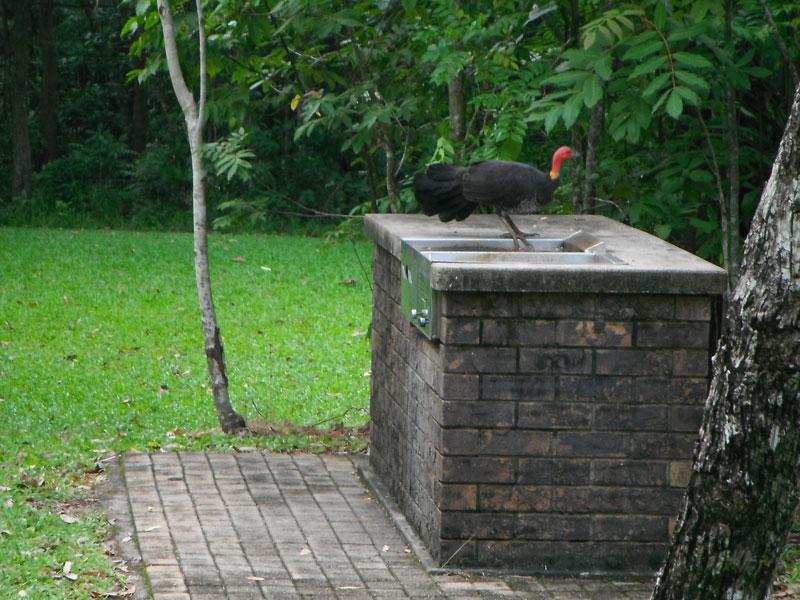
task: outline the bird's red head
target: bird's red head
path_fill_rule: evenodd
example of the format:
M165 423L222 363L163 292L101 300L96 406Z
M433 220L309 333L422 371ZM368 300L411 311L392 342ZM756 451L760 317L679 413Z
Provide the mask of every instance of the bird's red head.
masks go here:
M551 179L556 179L560 176L560 172L562 164L565 160L578 157L578 153L574 151L569 147L565 146L560 146L554 153L552 159L552 164L550 174Z

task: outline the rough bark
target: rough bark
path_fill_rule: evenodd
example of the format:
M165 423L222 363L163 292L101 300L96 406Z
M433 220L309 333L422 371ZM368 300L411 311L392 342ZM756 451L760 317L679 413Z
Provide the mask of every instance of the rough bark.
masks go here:
M175 94L184 114L191 154L193 193L194 253L196 282L201 310L205 349L216 412L224 433L234 433L246 427L244 419L236 413L230 402L223 344L218 326L213 302L208 257L205 172L201 154L206 110L206 44L201 0L196 0L198 20L200 57L200 90L197 104L185 82L180 65L172 17L167 0L158 0L158 8L161 20L169 74Z
M30 192L32 170L31 151L28 123L29 104L28 87L30 52L30 37L31 23L30 4L26 2L11 2L13 22L10 33L11 59L11 84L13 92L11 96L12 139L13 157L12 195Z
M798 85L779 150L746 241L742 272L728 307L726 328L713 361L713 377L684 507L664 567L655 587L653 599L723 599L760 600L766 597L797 506L800 479L800 333L800 89Z
M381 136L384 148L386 164L386 185L388 198L389 202L390 212L394 213L398 212L400 197L399 189L395 175L397 163L395 148L393 139L392 128L388 125L383 125L381 129Z
M57 119L57 53L54 24L54 0L40 0L38 20L39 36L41 48L42 70L41 97L38 109L39 119L44 145L43 163L47 163L59 155Z

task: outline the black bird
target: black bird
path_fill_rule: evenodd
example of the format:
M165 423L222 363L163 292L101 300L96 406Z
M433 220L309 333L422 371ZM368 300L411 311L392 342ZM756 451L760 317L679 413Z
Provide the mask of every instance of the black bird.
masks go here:
M554 151L550 173L546 174L527 164L512 161L490 160L463 167L439 163L430 165L426 172L417 174L414 180L415 196L426 216L438 215L441 221L464 220L480 205L493 207L508 228L517 248L519 244L528 245L525 235L512 221L508 214L533 214L552 201L553 191L559 186L561 166L565 160L580 156L569 147L563 146Z

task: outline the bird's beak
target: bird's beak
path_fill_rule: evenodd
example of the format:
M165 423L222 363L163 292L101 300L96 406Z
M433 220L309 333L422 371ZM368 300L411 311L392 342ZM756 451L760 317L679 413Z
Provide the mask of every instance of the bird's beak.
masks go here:
M581 158L581 154L579 152L573 151L573 155L572 158L580 159Z

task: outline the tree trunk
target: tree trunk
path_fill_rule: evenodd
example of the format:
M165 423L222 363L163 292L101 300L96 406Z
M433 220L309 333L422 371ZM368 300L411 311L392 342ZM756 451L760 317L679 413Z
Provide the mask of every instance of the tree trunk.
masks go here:
M601 99L591 110L585 157L585 161L583 177L583 206L582 213L593 213L596 207L596 189L595 189L598 153L604 121L604 111L603 102Z
M42 70L41 98L39 104L39 120L44 142L44 149L43 164L57 157L59 153L57 130L57 52L54 28L54 0L40 0L38 20L39 26L39 35L41 47Z
M12 88L11 99L13 163L12 194L17 195L30 192L32 170L31 151L28 123L29 104L28 87L30 52L30 34L31 26L30 4L26 2L11 2L13 22L10 35L11 49L11 84Z
M389 202L390 212L394 213L398 212L400 200L399 189L396 178L395 173L397 161L391 127L388 125L383 125L381 130L386 160L386 185L388 198Z
M800 90L798 86L779 150L746 241L742 272L727 311L727 326L713 361L713 377L685 503L667 559L654 591L653 600L680 599L726 599L759 600L766 598L792 522L800 488L800 368L797 361L800 351Z
M740 253L740 212L739 207L740 197L739 144L737 110L735 91L729 79L726 78L724 100L725 98L727 116L726 133L729 155L728 180L729 178L728 236L730 264L729 278L731 282L731 287L735 286L741 266ZM725 41L730 51L730 57L736 56L732 40L732 28L734 0L726 0L725 7Z
M229 396L223 344L217 322L213 302L208 259L205 172L201 155L206 107L206 44L201 0L196 0L200 46L200 95L197 103L186 85L180 65L171 12L167 0L158 0L158 8L162 24L168 68L174 91L185 117L192 164L195 273L201 311L205 348L215 407L220 424L225 433L235 433L245 427L245 421L232 407Z
M462 69L448 84L448 99L451 137L456 144L457 150L455 156L457 164L463 162L464 154L464 145L466 134L466 107L464 89L465 79L464 72Z

